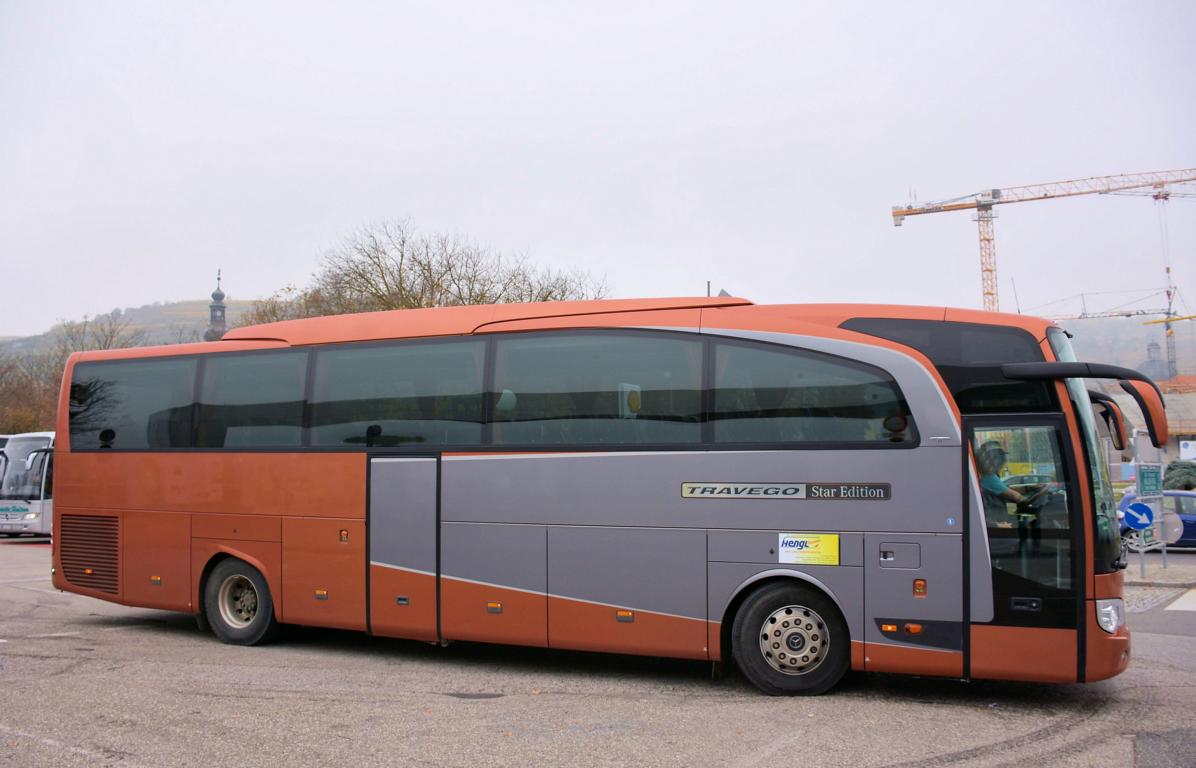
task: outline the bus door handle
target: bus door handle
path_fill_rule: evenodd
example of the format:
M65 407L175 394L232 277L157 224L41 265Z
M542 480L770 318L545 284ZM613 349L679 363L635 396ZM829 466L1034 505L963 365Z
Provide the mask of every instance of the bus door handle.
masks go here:
M1034 597L1010 597L1010 606L1012 611L1033 612L1041 612L1042 608L1042 599Z

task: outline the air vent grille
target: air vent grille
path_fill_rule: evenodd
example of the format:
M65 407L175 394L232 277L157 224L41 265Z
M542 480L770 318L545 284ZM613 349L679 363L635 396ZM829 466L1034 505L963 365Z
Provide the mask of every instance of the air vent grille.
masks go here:
M67 581L77 586L101 591L115 595L119 594L119 571L118 518L113 516L62 515L58 545L63 574Z

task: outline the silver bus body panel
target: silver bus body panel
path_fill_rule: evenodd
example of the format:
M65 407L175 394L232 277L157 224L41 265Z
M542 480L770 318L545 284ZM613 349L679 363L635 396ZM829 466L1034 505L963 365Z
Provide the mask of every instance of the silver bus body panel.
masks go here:
M921 438L917 447L897 446L759 450L635 450L448 454L439 458L375 458L370 461L370 558L372 562L538 594L719 623L736 596L761 579L782 576L803 580L824 590L843 612L853 640L903 645L902 639L881 635L877 622L882 618L947 623L964 632L962 532L966 513L974 533L984 526L973 486L965 498L960 426L936 379L916 359L889 348L797 335L709 329L702 334L763 341L833 354L878 366L894 377L906 400ZM686 498L681 490L686 483L888 485L885 498L745 497ZM839 535L838 565L785 564L777 553L779 536L786 533ZM992 616L988 553L982 534L972 536L972 619ZM912 561L882 562L882 552L918 553ZM914 578L928 581L926 596L913 595Z

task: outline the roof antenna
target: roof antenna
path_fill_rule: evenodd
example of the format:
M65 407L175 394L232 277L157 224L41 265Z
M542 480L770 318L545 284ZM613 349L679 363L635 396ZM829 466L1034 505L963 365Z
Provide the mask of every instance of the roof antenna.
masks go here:
M720 291L718 295L720 297L731 297L732 295L724 289L720 289Z
M708 281L706 281L706 296L709 298L711 295L711 283L708 279Z
M1018 315L1022 314L1020 306L1020 301L1017 294L1016 283L1015 279L1011 275L1011 282L1015 299L1015 303Z

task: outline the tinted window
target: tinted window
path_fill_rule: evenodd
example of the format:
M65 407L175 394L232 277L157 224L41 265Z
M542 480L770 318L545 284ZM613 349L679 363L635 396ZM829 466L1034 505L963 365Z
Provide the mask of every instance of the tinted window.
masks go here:
M611 444L695 443L701 440L701 393L702 345L700 340L636 332L573 332L509 336L496 341L493 443L498 444L561 445Z
M1043 361L1044 356L1037 341L1030 333L1018 328L970 323L884 318L855 318L842 323L843 328L887 339L921 351L936 367L964 413L1044 411L1058 410L1053 387L1050 382L1008 380L1001 374L1000 366L1006 363Z
M6 460L0 461L0 500L28 500L37 498L40 493L42 467L49 462L50 454L33 452L49 447L50 441L48 437L15 438L7 444L4 449ZM26 469L25 463L33 455L30 469Z
M190 446L196 361L192 359L153 359L81 363L74 368L70 394L69 419L72 450L105 448L120 449L160 449Z
M721 342L715 346L714 397L714 440L725 443L838 443L842 442L901 443L914 440L913 424L907 407L894 381L880 369L823 354L759 345Z
M481 440L482 426L484 340L455 340L374 345L353 345L317 351L311 410L311 445L318 446L478 445Z
M307 352L284 352L212 356L204 359L201 385L198 427L196 442L197 447L259 448L300 446L302 441L304 387L307 359Z

